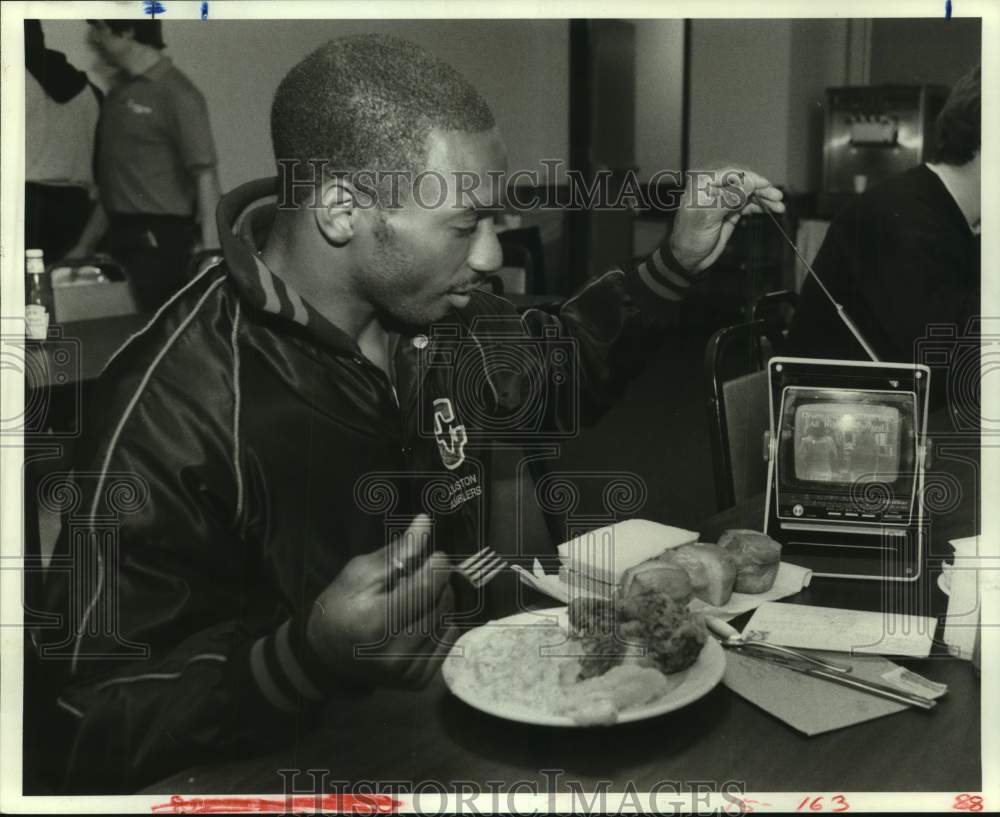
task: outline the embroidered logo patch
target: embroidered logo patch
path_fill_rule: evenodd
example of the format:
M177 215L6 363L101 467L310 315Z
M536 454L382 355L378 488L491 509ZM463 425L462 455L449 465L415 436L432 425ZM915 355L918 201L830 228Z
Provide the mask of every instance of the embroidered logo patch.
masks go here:
M457 468L465 461L464 448L467 442L467 436L464 424L458 424L451 400L447 398L434 399L434 434L442 461L445 467L452 471Z
M143 115L150 115L153 111L152 107L144 105L134 101L132 98L129 98L126 103L127 106L133 113Z

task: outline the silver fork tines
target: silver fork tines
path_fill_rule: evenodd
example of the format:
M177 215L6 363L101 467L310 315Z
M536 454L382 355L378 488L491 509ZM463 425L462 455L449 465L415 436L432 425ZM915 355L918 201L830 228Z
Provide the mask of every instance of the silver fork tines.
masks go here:
M507 566L507 562L489 547L485 547L458 564L456 568L470 583L475 588L480 588L489 582L502 570Z

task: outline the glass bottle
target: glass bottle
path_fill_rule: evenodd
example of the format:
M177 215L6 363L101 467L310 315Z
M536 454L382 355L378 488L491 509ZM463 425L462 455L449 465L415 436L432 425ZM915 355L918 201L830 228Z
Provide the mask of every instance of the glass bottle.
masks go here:
M47 338L49 326L54 319L54 298L50 277L45 267L42 249L27 249L25 253L26 267L25 297L26 301L25 312L28 339L43 340Z

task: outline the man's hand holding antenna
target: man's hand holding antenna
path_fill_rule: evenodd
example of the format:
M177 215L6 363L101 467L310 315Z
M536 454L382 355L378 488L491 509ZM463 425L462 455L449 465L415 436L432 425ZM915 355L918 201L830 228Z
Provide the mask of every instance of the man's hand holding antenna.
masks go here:
M765 212L836 310L839 317L872 361L880 360L873 348L826 286L783 228L774 213L784 213L783 194L765 178L751 171L735 168L689 174L683 205L678 211L670 238L670 248L675 258L690 273L700 273L719 258L741 215Z
M670 239L670 248L675 258L691 273L700 273L713 264L722 253L741 215L765 211L783 213L785 208L782 202L783 194L765 178L749 170L730 167L721 170L690 172L682 206L677 213Z

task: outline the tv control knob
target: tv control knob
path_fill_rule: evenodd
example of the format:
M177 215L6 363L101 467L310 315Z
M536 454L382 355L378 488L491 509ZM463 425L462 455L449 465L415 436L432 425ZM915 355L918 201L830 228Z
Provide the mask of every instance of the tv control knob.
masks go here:
M806 512L802 504L796 504L792 509L793 516L800 517Z

